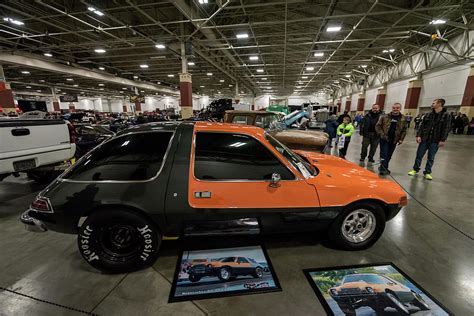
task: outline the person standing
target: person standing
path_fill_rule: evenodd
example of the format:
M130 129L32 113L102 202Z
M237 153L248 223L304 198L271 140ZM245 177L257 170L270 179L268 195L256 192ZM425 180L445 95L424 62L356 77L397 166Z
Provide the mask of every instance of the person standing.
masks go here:
M324 132L325 132L329 135L328 146L330 148L332 148L332 140L337 137L337 132L338 124L336 120L337 116L334 114L332 115L331 115L325 123L325 127Z
M409 113L411 112L407 113L406 118L407 129L411 127L410 126L412 119L411 113Z
M347 116L343 118L343 123L338 126L337 131L337 136L342 137L340 136L344 135L344 147L339 149L339 157L345 159L346 153L347 155L347 151L351 138L351 137L354 132L354 128L352 124L351 125L351 120L349 116Z
M389 165L392 155L395 150L397 145L401 145L406 135L406 121L404 115L401 114L401 103L394 103L391 112L381 117L376 125L376 131L380 138L380 154L381 164L379 168L379 174L382 175L390 174Z
M367 156L368 147L370 146L370 150L368 156L368 161L372 163L375 162L373 158L379 143L380 138L376 132L375 127L380 117L380 106L377 104L373 104L371 110L364 117L361 123L360 129L360 133L363 137L362 143L361 156L360 161L363 162Z
M422 115L421 113L417 115L414 119L415 124L414 129L417 130L419 129L419 126L422 120Z
M428 152L428 158L425 166L424 177L428 180L433 180L431 174L435 156L439 148L444 146L451 128L451 117L444 107L445 100L440 98L433 101L431 106L432 108L432 112L424 116L420 127L416 135L416 141L419 145L417 150L415 162L412 170L408 172L408 175L413 176L419 172L424 155Z
M460 113L459 112L455 118L454 122L454 126L453 133L456 134L462 134L464 127L464 123L462 118L462 114Z

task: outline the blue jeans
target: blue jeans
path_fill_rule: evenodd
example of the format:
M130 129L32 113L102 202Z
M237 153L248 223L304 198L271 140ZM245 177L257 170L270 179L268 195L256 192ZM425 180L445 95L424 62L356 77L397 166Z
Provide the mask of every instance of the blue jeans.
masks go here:
M381 165L379 169L380 170L386 169L387 170L393 153L397 145L387 141L383 139L380 139L380 155Z
M439 148L439 147L438 143L421 142L418 147L416 155L415 163L414 164L413 169L418 172L419 171L421 166L422 160L427 151L428 151L428 155L426 164L424 174L431 174L435 156Z

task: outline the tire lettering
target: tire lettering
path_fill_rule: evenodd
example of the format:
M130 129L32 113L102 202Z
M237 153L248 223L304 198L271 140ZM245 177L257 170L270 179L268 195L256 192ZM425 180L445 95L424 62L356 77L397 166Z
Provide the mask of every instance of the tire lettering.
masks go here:
M140 257L145 262L153 251L153 247L152 242L153 244L152 235L153 231L150 229L148 225L145 225L145 226L141 228L137 227L138 230L144 239L144 244L145 242L144 248Z

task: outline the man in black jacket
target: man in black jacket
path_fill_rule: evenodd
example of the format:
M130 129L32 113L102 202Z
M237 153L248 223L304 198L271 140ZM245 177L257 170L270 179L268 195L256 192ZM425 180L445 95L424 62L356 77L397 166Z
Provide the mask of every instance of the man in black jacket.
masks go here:
M407 175L414 176L419 172L424 155L428 152L428 156L425 168L424 175L425 179L432 180L431 174L435 156L439 148L444 146L450 130L451 128L451 116L444 107L445 100L440 98L433 101L431 106L432 108L432 112L424 116L419 129L416 135L416 140L419 145L417 151L415 162L412 170Z
M374 103L370 112L365 115L362 121L360 128L360 133L363 137L360 162L364 162L367 155L367 150L370 144L370 149L368 157L368 161L372 163L375 162L373 158L379 143L380 138L377 134L375 128L380 116L380 106Z

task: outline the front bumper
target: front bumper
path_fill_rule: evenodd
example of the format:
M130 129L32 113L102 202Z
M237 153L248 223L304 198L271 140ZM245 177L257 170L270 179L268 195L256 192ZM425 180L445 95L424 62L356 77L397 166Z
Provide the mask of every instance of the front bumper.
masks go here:
M25 225L25 229L32 232L46 232L48 229L44 222L38 219L31 216L30 214L31 210L30 209L26 211L20 216L20 221Z

